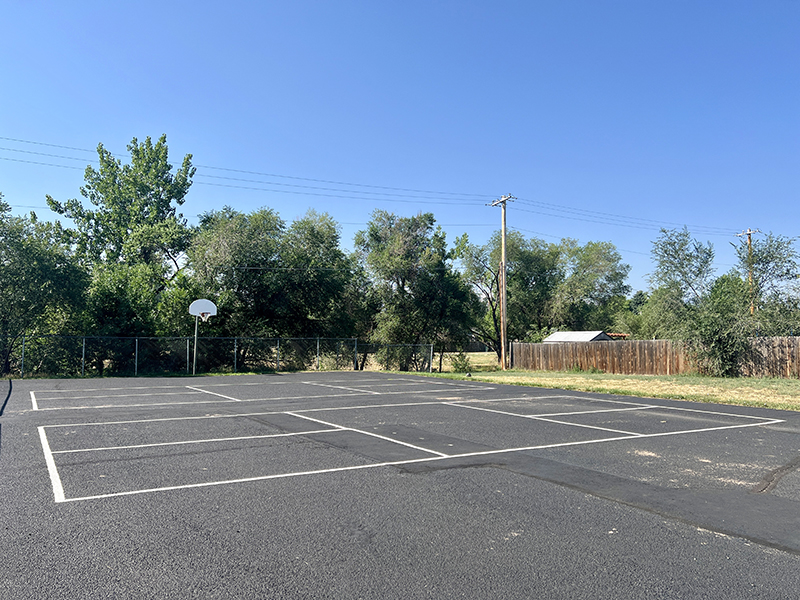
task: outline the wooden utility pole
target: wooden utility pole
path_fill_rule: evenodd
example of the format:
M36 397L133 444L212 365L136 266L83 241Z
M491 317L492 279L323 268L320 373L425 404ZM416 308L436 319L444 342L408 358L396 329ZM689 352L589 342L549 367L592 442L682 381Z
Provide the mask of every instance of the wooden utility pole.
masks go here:
M490 206L502 206L501 243L501 258L499 272L500 302L501 318L500 336L501 352L501 369L505 371L508 367L507 356L507 321L506 276L506 205L507 201L516 199L509 195L505 195L493 202Z
M750 306L750 311L751 315L754 315L755 304L754 303L755 296L754 295L753 270L752 251L752 234L756 233L760 233L760 230L752 230L749 228L740 234L736 234L738 238L747 235L748 253L748 277L750 292L750 297L751 301Z

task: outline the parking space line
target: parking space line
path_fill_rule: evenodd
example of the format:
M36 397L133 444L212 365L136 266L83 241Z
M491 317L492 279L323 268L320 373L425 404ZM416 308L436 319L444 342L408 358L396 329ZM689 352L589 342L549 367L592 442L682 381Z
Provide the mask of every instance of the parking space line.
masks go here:
M292 412L287 412L286 414L309 420L313 422L336 427L340 427L342 430L346 430L373 437L422 451L442 457L448 457L450 455L405 442L370 432L349 427L339 426L335 424L310 417L300 414L296 414Z
M523 447L473 452L453 455L441 455L432 457L332 468L218 481L170 486L71 498L66 498L43 427L39 427L40 436L54 491L55 503L70 502L108 498L184 489L199 488L304 476L395 466L399 466L450 459L466 458L574 446L675 435L770 425L785 421L778 418L761 423L752 423L684 431L625 436ZM351 430L369 435L369 433L357 430ZM396 443L403 443L384 438ZM420 448L422 450L433 453L429 450Z
M614 433L619 433L627 436L638 437L644 435L639 433L596 426L566 422L544 417L537 415L528 415L472 406L461 404L446 402L447 405L474 410L533 420L537 420L582 428L599 430Z
M242 400L218 393L190 386L184 386L188 389L203 393L220 397L238 402Z
M51 482L56 503L65 502L65 496L63 487L46 435L44 428L40 426L38 429L46 464Z
M339 389L347 391L358 392L364 394L381 395L381 393L370 390L365 390L357 388L346 387L307 381L302 381L303 384L315 386L328 388Z
M155 443L134 445L88 448L51 451L52 455L59 454L82 453L86 452L124 450L179 445L222 442L274 438L290 437L340 431L344 428L337 426L334 429L314 430L290 433L258 435L233 437L227 438L218 438Z
M33 411L39 410L37 400L34 391L30 391L30 394L32 406L32 410L35 410Z

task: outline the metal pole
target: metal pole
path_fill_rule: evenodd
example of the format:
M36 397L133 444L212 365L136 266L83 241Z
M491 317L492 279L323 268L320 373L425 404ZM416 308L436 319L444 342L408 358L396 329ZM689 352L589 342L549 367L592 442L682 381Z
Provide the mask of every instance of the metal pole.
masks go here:
M238 372L237 365L238 345L238 339L234 337L234 372Z
M358 355L357 342L357 338L354 338L354 370L358 371Z
M320 339L321 338L317 337L316 352L316 370L319 371L320 367Z
M138 336L135 340L135 376L138 376L138 353L139 343L139 339Z
M22 346L21 367L21 379L24 379L24 368L25 346L25 336L23 333L22 338Z
M82 339L82 359L81 376L84 377L85 375L85 356L86 344L86 340L85 335Z
M198 329L199 316L196 316L195 328L194 345L194 354L192 374L195 375L196 373L197 351Z
M190 369L190 338L186 337L186 370L187 374L189 373Z
M277 354L276 369L279 373L280 369L280 340L278 337L277 342Z
M430 344L430 356L429 369L429 373L432 373L433 355L434 344Z

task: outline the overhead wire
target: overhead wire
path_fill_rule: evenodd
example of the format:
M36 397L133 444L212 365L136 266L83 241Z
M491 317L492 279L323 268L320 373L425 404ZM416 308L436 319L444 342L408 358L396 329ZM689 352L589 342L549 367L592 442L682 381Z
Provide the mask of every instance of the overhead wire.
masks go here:
M196 184L223 188L348 200L394 203L475 206L485 203L483 199L495 197L485 194L437 191L336 181L206 165L194 165L198 168L268 177L369 189L346 189L239 178L197 172L195 177L260 184L260 187L195 180ZM520 198L517 203L531 208L515 207L521 212L598 224L648 230L669 229L688 225L570 207L530 199ZM0 136L0 140L58 148L90 153L96 151L78 147ZM2 151L16 152L65 160L76 160L84 162L88 159L6 147L0 147ZM730 236L730 232L722 228L705 226L691 226L692 231L705 235ZM5 157L0 159L36 165L75 169L80 167ZM294 187L295 191L264 186ZM413 194L429 194L424 197L393 192L409 192ZM454 199L445 201L440 196L447 196ZM130 156L112 152L113 156Z

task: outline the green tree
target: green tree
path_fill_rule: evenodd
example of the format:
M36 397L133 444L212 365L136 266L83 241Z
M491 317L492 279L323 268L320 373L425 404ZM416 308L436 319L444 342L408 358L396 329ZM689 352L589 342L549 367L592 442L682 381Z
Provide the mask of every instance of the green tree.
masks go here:
M413 217L399 217L385 211L375 210L366 230L356 233L355 244L368 271L374 279L381 302L381 310L376 319L376 326L371 340L388 344L409 344L434 343L441 354L449 344L463 344L467 342L477 315L477 299L453 267L453 253L447 250L445 235L436 225L432 213L419 214ZM409 368L405 360L400 369Z
M209 327L218 334L244 336L275 336L283 334L282 325L287 315L286 311L288 290L283 287L285 266L281 261L281 243L286 225L274 210L263 208L246 215L227 206L219 211L213 211L200 215L200 223L188 253L191 271L201 294L213 300L218 305L218 315Z
M653 287L669 287L679 290L685 301L698 301L708 290L713 281L713 270L714 251L711 243L704 245L691 237L686 227L681 230L670 230L662 229L659 238L653 242L651 253L655 266L649 278Z
M575 330L602 330L612 326L616 312L622 309L626 295L631 291L626 281L631 266L623 263L619 253L611 242L589 242L582 246L572 239L566 238L559 244L561 279L555 289L551 312L551 323L553 327Z
M70 241L75 244L77 255L88 265L122 262L133 264L168 265L174 271L180 270L180 254L187 248L188 232L185 219L177 211L177 206L183 204L195 173L190 154L184 157L181 167L173 174L173 166L169 163L166 136L162 135L154 145L149 136L141 144L135 137L127 147L131 157L130 164L123 164L99 143L98 147L99 169L88 166L85 172L85 185L80 188L80 193L94 208L85 208L81 201L74 199L61 203L47 195L47 202L52 210L74 221L77 230L70 231Z
M281 259L286 268L284 275L286 289L292 291L289 300L291 315L286 332L299 337L350 337L355 326L354 319L356 313L345 304L355 300L352 293L353 273L356 267L355 257L348 257L340 248L340 227L329 215L310 210L305 216L293 222L283 237L281 245Z
M625 333L629 333L632 339L684 339L691 308L685 304L681 291L675 287L666 286L657 288L649 296L637 293L631 301L628 310L619 311L615 317L615 328Z
M717 279L708 292L690 313L686 342L695 355L701 372L718 377L734 377L740 375L741 365L750 347L748 339L754 332L755 321L749 315L749 291L746 283L736 273L725 275Z
M72 322L87 282L86 273L76 265L64 244L60 242L61 232L58 226L39 222L33 213L30 217L14 217L0 194L0 304L4 308L0 313L0 371L6 375L11 369L11 355L23 335L59 333Z
M329 215L311 211L288 227L272 209L260 209L247 215L227 207L201 215L200 225L189 253L191 270L199 292L217 301L219 313L211 327L215 332L236 336L323 337L343 337L351 335L359 310L352 287L361 283L353 276L356 265L354 259L345 255L339 247L340 239L339 227Z
M538 341L548 330L550 322L550 308L554 291L561 278L558 246L533 238L528 240L518 231L511 231L507 233L506 246L507 278L507 332L510 339ZM495 351L500 357L500 279L501 233L496 231L485 245L471 245L466 235L457 241L457 255L461 261L464 277L478 294L483 306L482 315L474 329L475 336Z
M749 245L743 236L738 244L733 244L737 255L737 270L742 277L752 282L751 299L755 308L768 298L782 295L785 296L795 292L800 274L800 256L795 247L795 239L769 232L764 239L754 238Z

